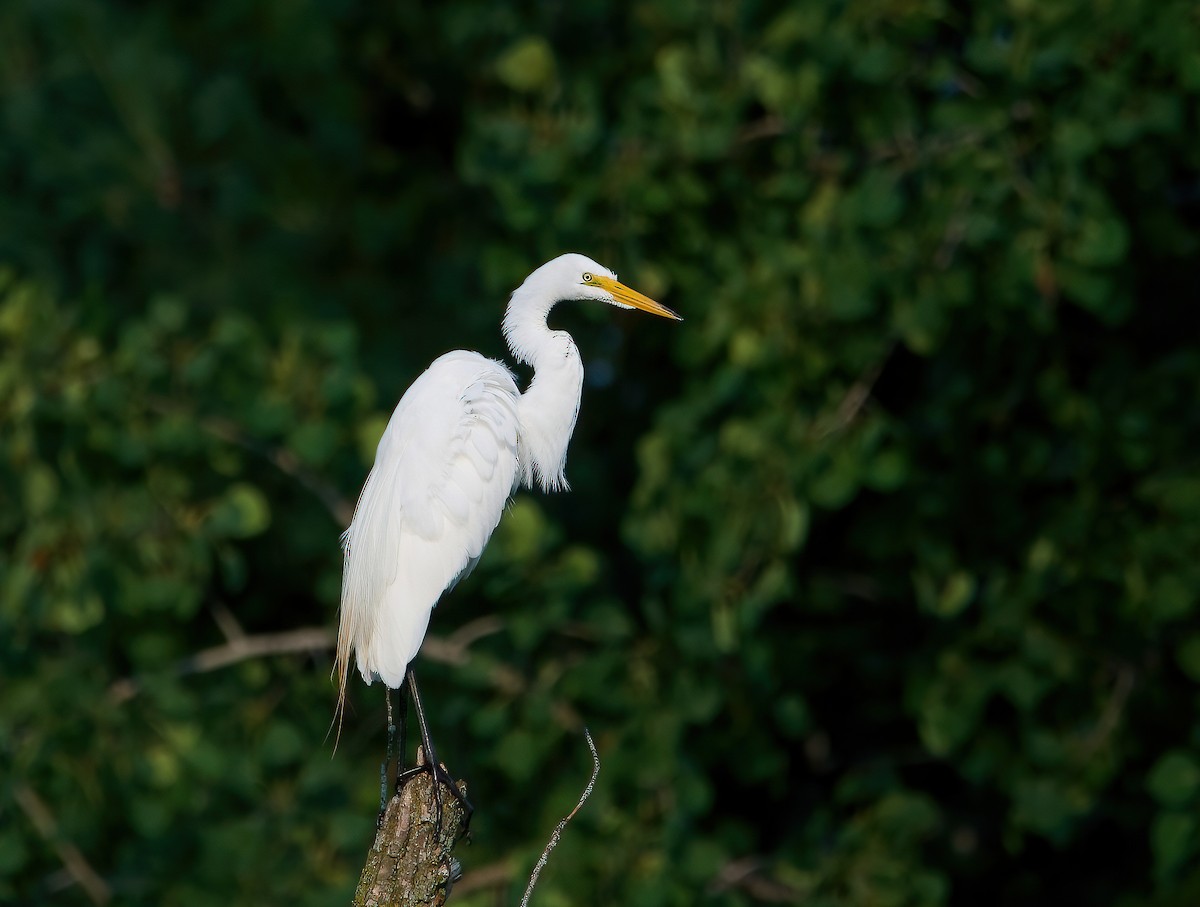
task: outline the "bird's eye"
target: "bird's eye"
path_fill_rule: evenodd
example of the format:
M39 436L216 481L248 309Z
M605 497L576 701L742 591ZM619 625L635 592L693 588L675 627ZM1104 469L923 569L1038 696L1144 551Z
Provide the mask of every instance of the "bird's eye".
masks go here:
M585 272L582 276L583 282L590 282L593 280L593 276L590 272Z

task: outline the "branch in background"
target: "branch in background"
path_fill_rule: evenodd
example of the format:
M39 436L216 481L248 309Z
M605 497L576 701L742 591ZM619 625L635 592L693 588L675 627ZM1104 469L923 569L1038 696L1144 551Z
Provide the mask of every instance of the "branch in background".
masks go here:
M872 164L898 159L913 166L920 162L929 160L968 147L979 146L997 132L997 126L987 129L967 129L919 138L909 133L895 136L892 141L880 144L868 150L868 157Z
M101 907L109 902L112 895L110 887L91 866L78 848L71 842L63 839L59 832L55 818L47 806L33 789L24 783L17 783L13 790L14 799L43 839L53 848L69 875L86 893L92 903Z
M243 638L247 635L244 629L231 610L221 601L217 600L211 603L210 607L214 620L227 640Z
M249 451L265 459L285 474L293 478L322 502L339 527L349 526L354 514L354 504L342 496L330 485L304 467L293 452L285 448L273 447L254 440L242 433L235 424L227 420L209 417L200 419L198 423L202 429L220 439Z
M782 118L776 115L769 115L760 118L743 126L738 132L734 140L736 144L750 143L764 139L777 137L784 134L788 131L788 125Z
M322 627L311 627L271 634L244 635L230 639L224 644L203 650L176 663L174 673L182 675L212 671L253 658L320 651L332 648L334 641L332 630ZM117 703L125 702L141 692L142 684L137 678L123 678L110 685L109 695Z
M821 440L846 428L855 420L863 407L869 399L875 384L895 346L894 341L881 357L879 361L866 370L847 391L833 415L817 423L815 435L817 440Z
M459 667L472 657L469 649L476 641L501 631L504 627L504 622L496 615L486 615L465 624L447 637L426 635L421 648L421 654L437 662Z
M179 662L176 668L177 673L183 675L213 671L248 659L287 654L327 650L335 644L332 631L323 627L312 627L277 633L251 635L234 638L221 645L203 650Z
M514 875L513 865L507 860L501 860L465 873L462 880L454 884L454 891L459 897L463 897L476 891L506 888Z
M1082 752L1089 757L1104 744L1119 727L1125 707L1135 685L1136 673L1133 667L1124 663L1118 668L1117 676L1113 689L1095 726L1082 740Z
M218 670L250 659L295 654L310 654L332 649L335 644L335 633L327 627L309 627L276 633L246 634L229 610L220 605L213 613L227 641L223 644L202 650L175 663L173 673L180 676ZM469 622L448 636L427 635L420 650L421 656L437 663L460 666L474 657L470 647L480 639L501 631L504 627L503 620L493 615L487 615ZM525 676L508 665L498 661L486 666L487 678L497 690L515 697L528 689L529 683ZM113 682L107 692L114 703L121 704L137 696L143 689L143 681L135 677L126 677ZM562 699L554 699L551 704L552 713L562 728L575 729L582 723L578 714Z
M541 871L547 863L551 852L558 843L562 832L583 805L593 791L600 769L600 761L597 750L589 731L585 726L584 731L587 743L592 755L594 764L591 777L574 809L558 823L550 839L542 853L530 877L527 887L519 907L527 907L531 896Z
M797 903L801 899L802 893L787 885L762 875L764 860L753 855L729 862L721 868L709 887L711 893L718 894L734 890L740 890L756 900L768 903Z
M249 659L301 653L313 653L332 649L335 643L335 633L327 627L309 627L276 633L246 634L231 612L222 605L214 607L214 616L226 639L225 643L202 650L177 662L174 667L174 674L184 675L214 671ZM431 661L460 666L470 658L470 646L478 640L503 629L504 623L496 616L485 616L470 622L447 637L429 635L425 639L420 653ZM500 689L516 693L525 688L525 682L518 672L498 664L491 672L493 682ZM142 685L138 679L130 677L117 680L109 687L109 694L116 703L127 701L141 692Z
M954 211L948 222L940 245L934 257L934 265L943 271L952 264L955 253L965 237L970 223L969 210L973 200L973 194L969 192L962 192Z
M298 457L291 450L266 444L249 437L232 421L214 417L197 417L184 413L182 408L166 400L151 398L146 402L150 409L161 414L172 415L187 415L194 419L202 429L218 439L242 448L272 463L278 470L291 477L321 501L339 527L349 526L354 514L354 504L339 494L335 488L303 466Z

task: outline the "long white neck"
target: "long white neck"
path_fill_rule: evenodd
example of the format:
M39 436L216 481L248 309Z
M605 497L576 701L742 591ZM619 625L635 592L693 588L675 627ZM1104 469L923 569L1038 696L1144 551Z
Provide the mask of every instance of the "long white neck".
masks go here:
M512 294L503 322L503 331L509 347L516 359L534 368L534 377L518 403L518 413L520 421L519 452L524 484L531 487L537 482L545 492L568 488L564 472L568 446L577 418L583 382L582 360L570 335L563 331L551 331L545 323L550 310L558 300L528 282Z

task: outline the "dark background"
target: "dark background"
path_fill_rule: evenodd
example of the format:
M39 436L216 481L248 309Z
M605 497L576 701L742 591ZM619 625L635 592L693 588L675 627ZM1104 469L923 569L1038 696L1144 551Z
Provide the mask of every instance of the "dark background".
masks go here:
M518 495L476 573L437 608L420 668L437 741L478 807L456 904L514 904L552 826L572 807L592 765L580 729L592 728L604 762L598 786L544 872L535 905L1191 905L1200 901L1200 464L1199 459L1200 21L1191 2L861 2L407 3L213 0L207 4L5 0L0 26L0 903L206 905L347 903L373 833L384 731L380 688L355 684L340 747L332 752L331 648L341 570L337 543L391 407L429 360L454 346L502 355L499 319L508 293L538 264L566 250L586 252L686 317L682 325L600 307L562 306L552 322L575 333L590 376L568 464L570 495Z

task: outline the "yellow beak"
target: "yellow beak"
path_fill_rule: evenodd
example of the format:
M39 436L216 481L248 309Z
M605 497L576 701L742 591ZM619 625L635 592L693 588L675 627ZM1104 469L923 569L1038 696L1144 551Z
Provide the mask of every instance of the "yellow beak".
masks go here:
M683 320L680 315L663 305L613 279L597 274L593 279L596 284L611 294L617 302L655 315L681 321Z

